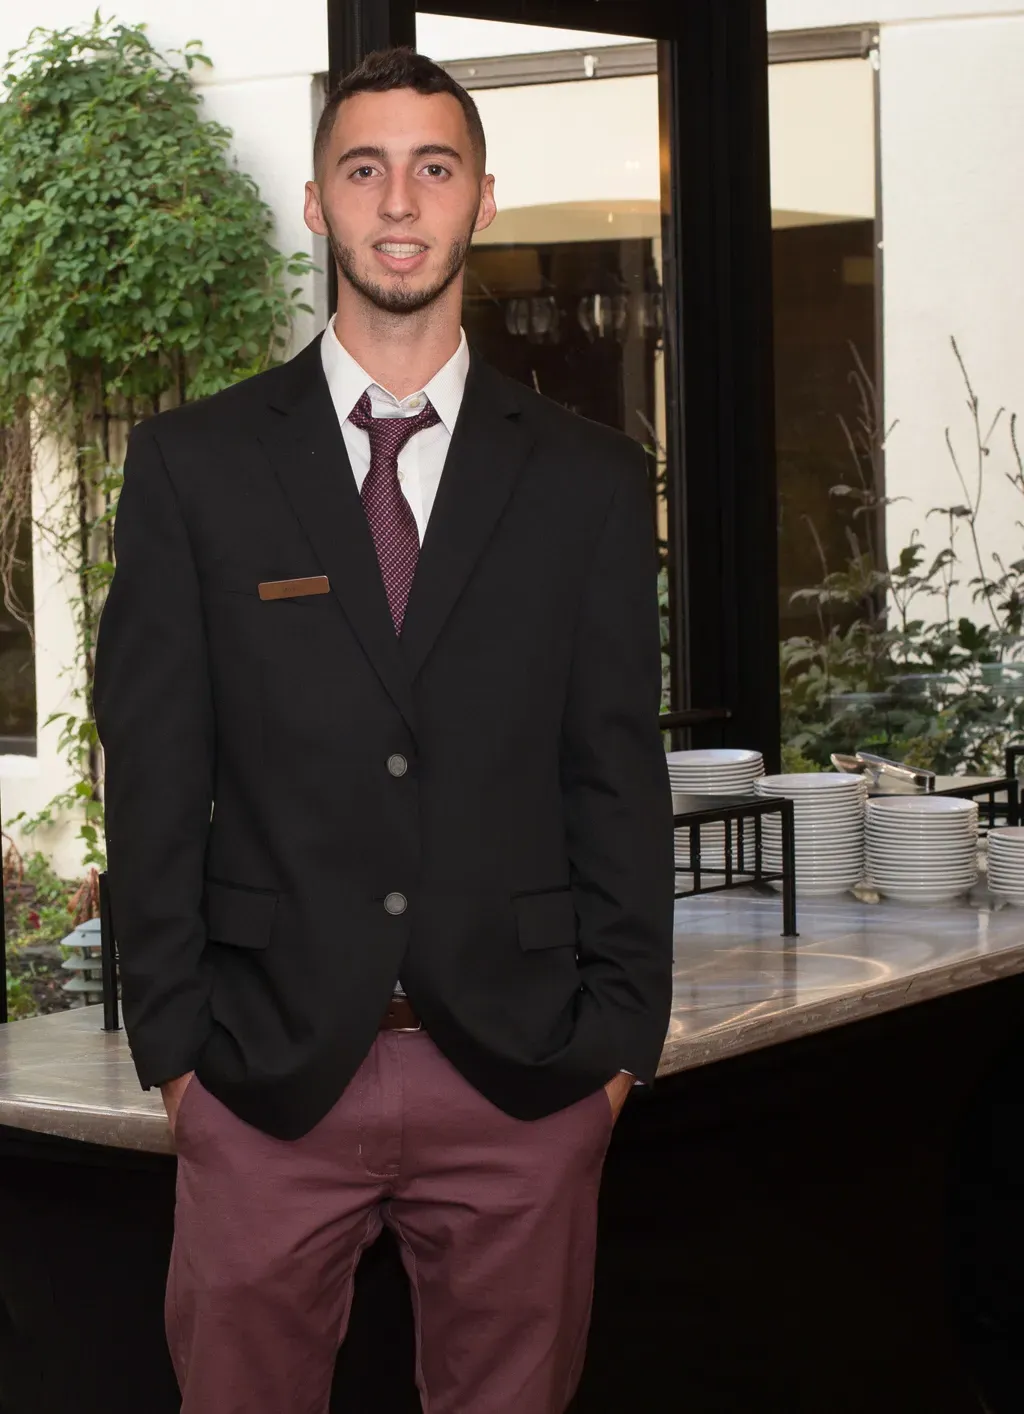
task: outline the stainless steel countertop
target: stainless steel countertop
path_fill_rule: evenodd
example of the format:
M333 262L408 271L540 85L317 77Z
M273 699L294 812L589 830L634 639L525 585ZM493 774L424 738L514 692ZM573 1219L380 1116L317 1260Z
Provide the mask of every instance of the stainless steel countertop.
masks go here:
M671 1074L1024 971L1024 909L991 909L983 888L974 901L925 908L850 896L799 903L799 939L781 938L781 900L744 890L677 901L674 1007L658 1075ZM122 1148L172 1153L173 1146L158 1092L140 1091L124 1033L104 1033L99 1006L0 1025L0 1124Z

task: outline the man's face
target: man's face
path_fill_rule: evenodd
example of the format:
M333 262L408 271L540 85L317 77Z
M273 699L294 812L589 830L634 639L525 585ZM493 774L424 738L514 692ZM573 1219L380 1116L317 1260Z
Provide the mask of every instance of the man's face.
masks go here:
M462 272L473 232L486 228L494 217L493 177L478 174L461 105L450 94L421 95L408 88L378 93L360 93L341 103L316 182L307 183L305 217L309 229L328 237L342 280L380 309L396 314L415 312L435 302Z

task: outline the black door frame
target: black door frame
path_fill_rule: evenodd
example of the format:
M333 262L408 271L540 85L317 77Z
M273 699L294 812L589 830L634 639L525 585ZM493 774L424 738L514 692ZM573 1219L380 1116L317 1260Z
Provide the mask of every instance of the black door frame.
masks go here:
M694 726L678 744L747 746L762 750L768 770L778 769L780 746L777 527L771 289L771 230L768 128L768 44L765 0L490 0L446 0L437 11L464 17L643 35L658 40L662 147L674 159L663 163L667 218L663 250L665 299L673 702L675 710L726 708L727 720ZM410 0L328 0L329 79L332 84L372 49L415 41L416 4Z

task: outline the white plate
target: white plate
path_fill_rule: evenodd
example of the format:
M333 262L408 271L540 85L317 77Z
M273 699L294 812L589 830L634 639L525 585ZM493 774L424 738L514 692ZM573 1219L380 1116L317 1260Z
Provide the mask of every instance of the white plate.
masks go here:
M834 896L847 892L860 882L859 878L850 881L817 883L797 880L797 902L802 898L829 897ZM783 886L781 881L772 881L771 888L781 894Z
M821 877L860 877L863 872L863 866L859 860L827 861L797 861L795 871L798 878ZM782 872L781 861L764 861L769 872Z
M762 773L758 769L750 768L725 768L717 770L675 767L670 765L667 770L671 779L694 781L734 780L751 781L760 779Z
M731 776L739 778L758 778L763 775L763 765L760 761L738 764L706 764L673 762L669 757L667 767L670 775L688 778L723 778Z
M779 801L789 799L793 805L795 818L825 818L843 815L864 819L863 801L857 798L844 798L828 799L821 797L795 798L754 791L761 800Z
M873 885L877 892L890 899L898 901L919 904L934 904L951 902L969 892L969 887L955 888L914 889Z
M841 787L866 789L866 783L863 776L849 773L825 772L817 773L804 773L772 774L763 776L763 783L769 788L784 791L816 792L825 789Z
M961 888L952 893L947 889L940 889L922 894L906 894L890 888L878 888L874 891L880 894L892 904L953 904L957 899L969 894L970 889Z
M1024 851L1024 826L1003 826L989 831L988 837L990 844L995 843L1003 844Z
M672 779L669 784L674 793L701 795L709 795L724 794L731 795L756 793L751 789L750 783L742 782L686 782Z
M863 817L859 810L850 811L845 809L832 812L823 812L811 810L801 810L797 804L793 813L793 821L796 828L811 828L822 829L842 826L863 831ZM781 814L772 813L762 817L762 828L778 831L783 828L783 819Z
M912 854L924 857L937 854L977 853L978 841L972 836L959 839L949 840L942 838L933 840L881 839L869 832L865 832L865 846L884 853Z
M874 874L881 876L896 875L910 877L957 877L970 873L978 873L976 862L965 860L937 865L917 863L910 861L882 861L867 855L864 862L867 869Z
M919 884L922 888L938 884L963 884L977 880L977 870L937 870L931 874L914 870L875 870L869 867L863 873L875 884Z
M978 840L973 835L950 840L943 837L925 840L900 838L881 838L871 832L865 832L865 844L880 851L926 855L935 852L948 853L965 852L975 852L978 847Z
M847 839L796 840L795 851L797 857L825 856L855 858L860 859L864 857L863 843L859 837ZM763 841L762 852L768 855L781 858L783 852L781 841Z
M882 852L919 854L923 856L933 853L977 852L978 847L977 837L972 836L950 839L943 837L932 839L908 839L903 837L881 838L869 831L864 833L866 846Z
M959 872L978 869L977 859L972 855L962 856L956 859L944 860L914 859L895 856L879 856L867 852L865 859L870 866L883 871L890 870L940 873L944 871Z
M864 844L868 851L882 857L901 857L930 860L947 859L967 856L974 857L977 852L977 844L972 841L959 845L940 844L920 846L910 844L906 842L895 842L888 845L868 837Z
M960 798L940 796L893 796L870 798L867 803L868 815L901 816L907 815L915 818L946 817L977 815L978 809L977 802Z
M858 837L848 840L796 841L795 852L797 858L831 857L836 858L864 858L864 852L862 844ZM762 844L762 853L775 858L781 858L783 852L780 842L770 841Z
M748 749L730 748L715 748L711 749L686 749L665 753L669 765L715 766L719 765L762 764L763 758L760 752Z

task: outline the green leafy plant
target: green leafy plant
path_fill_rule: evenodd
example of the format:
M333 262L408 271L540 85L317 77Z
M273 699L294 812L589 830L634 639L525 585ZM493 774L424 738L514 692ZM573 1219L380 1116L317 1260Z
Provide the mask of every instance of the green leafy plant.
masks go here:
M74 574L77 650L70 674L72 708L47 720L60 723L60 747L71 767L73 784L33 817L15 817L27 834L76 806L86 864L103 864L98 745L90 700L96 622L113 570L112 531L126 431L139 419L170 405L206 395L281 359L302 289L291 282L312 268L305 253L285 257L274 247L272 215L253 182L229 157L230 130L204 118L191 70L210 63L196 40L165 56L153 47L143 28L102 20L98 12L87 29L36 30L1 70L5 100L0 106L0 264L5 276L5 297L0 306L0 536L0 582L8 599L18 537L28 511L33 462L45 442L61 462L60 493L35 526Z
M983 553L977 529L994 434L1004 415L1002 407L986 422L956 340L950 340L964 383L973 441L968 460L958 452L949 427L944 436L963 501L927 512L945 523L946 544L928 559L917 532L890 565L880 564L872 540L849 532L850 555L843 569L831 571L822 556L822 581L794 596L813 606L818 622L817 635L788 638L780 645L784 750L820 769L828 769L831 753L870 749L946 774L998 772L1007 742L1024 735L1024 639L1021 635L1024 598L1024 556L1009 563ZM861 476L857 486L832 488L835 493L855 496L870 519L888 502L875 493L876 482ZM1004 476L1024 497L1024 467L1015 414L1008 419L1011 468ZM877 422L865 417L851 449L858 460L873 453L881 435ZM966 582L983 622L953 613L954 590ZM966 561L960 549L965 536L969 546Z

